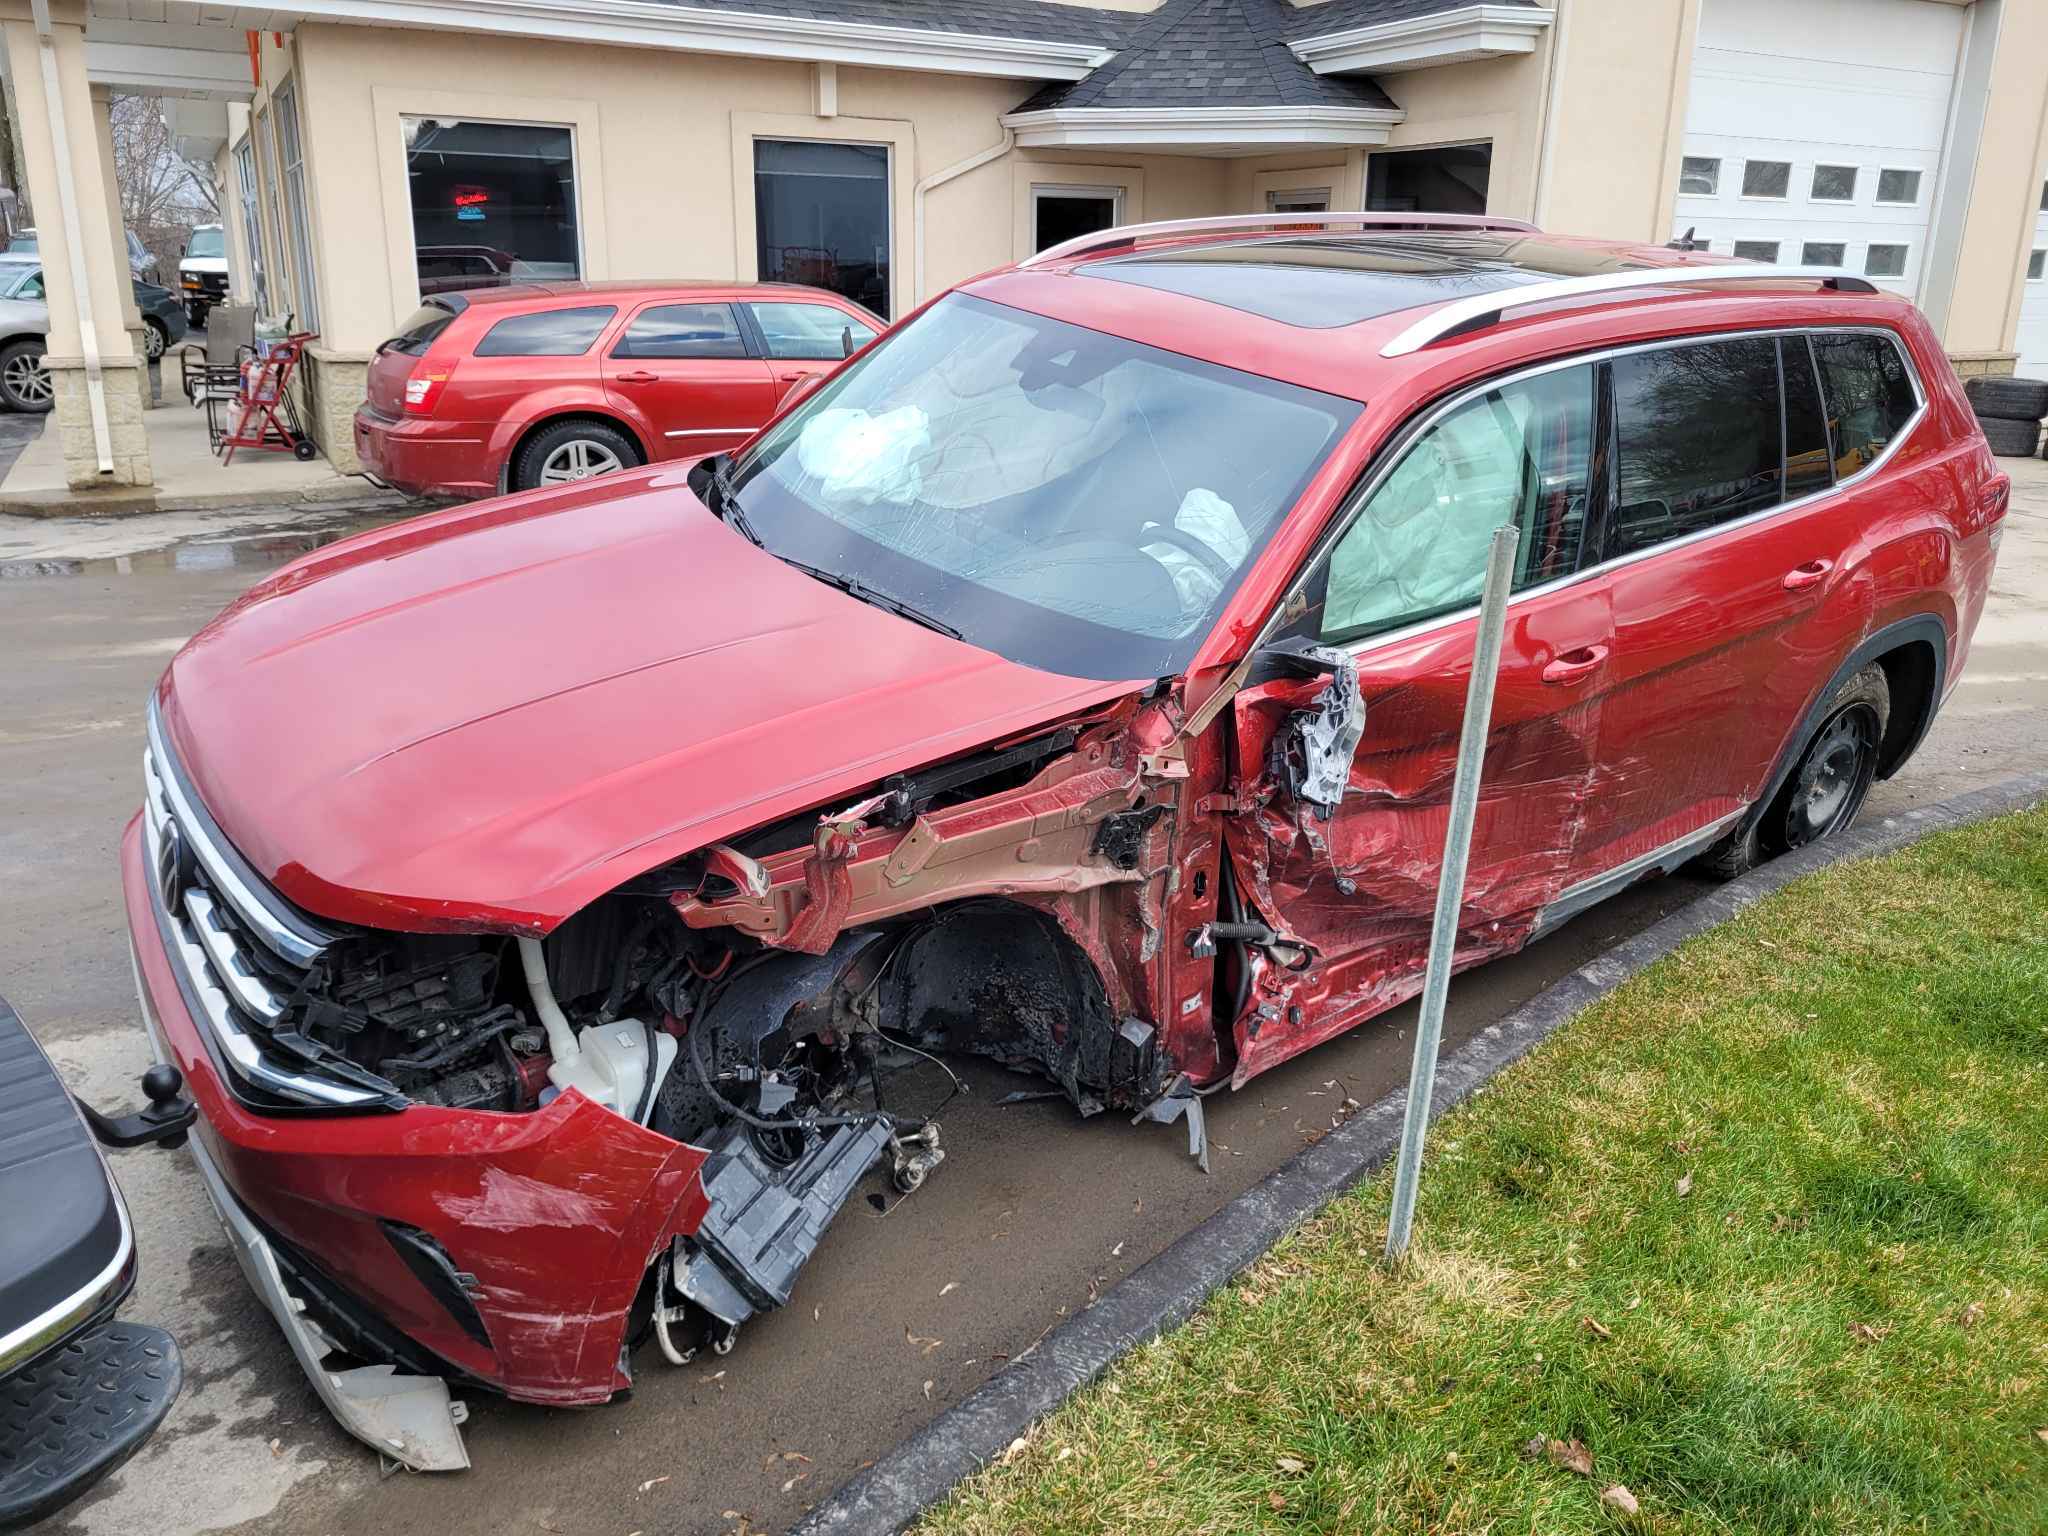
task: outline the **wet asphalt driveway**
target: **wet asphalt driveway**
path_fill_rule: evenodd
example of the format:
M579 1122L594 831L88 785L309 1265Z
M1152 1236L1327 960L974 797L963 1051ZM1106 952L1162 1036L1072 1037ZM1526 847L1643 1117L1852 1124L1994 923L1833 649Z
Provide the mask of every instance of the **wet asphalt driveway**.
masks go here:
M944 1116L949 1160L914 1198L850 1204L784 1311L749 1326L731 1355L677 1370L642 1350L632 1399L590 1412L555 1412L473 1399L468 1475L380 1477L373 1455L334 1428L240 1276L184 1153L135 1152L114 1159L138 1227L143 1274L129 1313L170 1327L186 1350L188 1386L164 1429L137 1459L50 1527L59 1532L344 1531L647 1533L778 1530L850 1472L882 1452L1326 1128L1346 1096L1368 1103L1404 1079L1413 1009L1403 1009L1209 1104L1215 1172L1204 1178L1187 1158L1181 1128L1133 1127L1110 1115L1082 1123L1062 1102L994 1103L1022 1081L984 1064L964 1064L972 1092ZM132 998L115 859L121 829L137 805L143 698L171 654L210 614L271 567L358 524L332 512L274 521L255 511L91 524L0 520L0 986L80 1091L105 1108L129 1101L148 1057ZM2048 465L2024 462L1995 599L1961 688L1915 763L1872 798L1873 813L1939 798L2040 766L2048 702ZM1686 900L1696 887L1675 879L1638 888L1525 953L1461 979L1452 988L1447 1049L1611 943Z

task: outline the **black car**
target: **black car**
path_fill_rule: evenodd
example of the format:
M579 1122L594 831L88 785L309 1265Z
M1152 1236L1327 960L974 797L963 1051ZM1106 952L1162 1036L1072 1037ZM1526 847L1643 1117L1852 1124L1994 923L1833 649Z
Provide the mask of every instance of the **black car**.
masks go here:
M108 1118L75 1100L18 1014L0 998L0 1208L7 1216L0 1224L0 1532L20 1531L54 1513L132 1455L159 1426L182 1386L183 1364L173 1339L160 1328L120 1320L115 1314L132 1290L138 1268L133 1226L100 1148L181 1144L195 1114L175 1067L153 1065L142 1081L151 1106L137 1114Z

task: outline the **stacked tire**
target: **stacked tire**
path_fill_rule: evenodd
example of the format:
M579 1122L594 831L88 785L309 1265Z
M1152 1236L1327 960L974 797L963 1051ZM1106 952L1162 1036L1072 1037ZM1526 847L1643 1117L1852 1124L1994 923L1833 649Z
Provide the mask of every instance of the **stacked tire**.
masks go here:
M2042 418L2048 415L2048 382L2014 377L1985 376L1967 380L1964 387L1978 421L1995 455L2007 457L2032 457L2040 446Z

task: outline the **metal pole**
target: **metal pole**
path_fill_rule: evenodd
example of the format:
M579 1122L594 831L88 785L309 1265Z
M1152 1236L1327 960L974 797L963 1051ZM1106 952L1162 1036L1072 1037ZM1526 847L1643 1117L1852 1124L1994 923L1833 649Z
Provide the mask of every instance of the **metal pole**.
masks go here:
M1452 964L1505 623L1505 613L1521 537L1518 527L1506 524L1492 534L1456 767L1407 1099L1385 1255L1388 1265L1397 1264L1408 1248Z

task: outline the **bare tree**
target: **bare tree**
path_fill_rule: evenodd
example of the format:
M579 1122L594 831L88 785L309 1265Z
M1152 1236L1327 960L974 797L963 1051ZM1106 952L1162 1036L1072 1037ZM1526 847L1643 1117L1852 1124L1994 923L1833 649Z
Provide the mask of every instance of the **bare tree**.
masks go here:
M158 259L160 273L173 275L193 225L220 220L221 194L212 166L199 167L179 157L159 97L117 94L111 101L110 115L116 178L124 223Z

